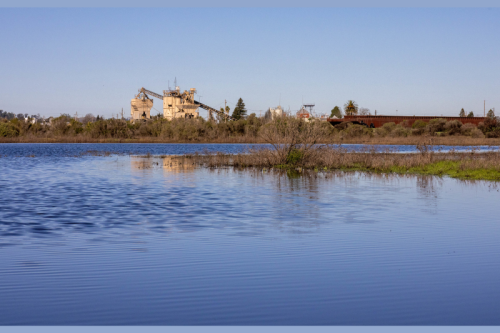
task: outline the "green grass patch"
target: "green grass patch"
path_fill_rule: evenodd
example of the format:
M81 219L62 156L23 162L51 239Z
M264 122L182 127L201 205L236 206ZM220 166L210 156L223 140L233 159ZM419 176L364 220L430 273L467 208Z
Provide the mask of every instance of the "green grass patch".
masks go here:
M335 170L355 172L354 171L364 172L385 173L408 174L424 175L447 176L454 178L466 180L483 180L500 181L500 170L496 169L487 169L483 168L479 169L461 169L461 162L457 161L441 161L419 167L407 168L406 167L394 166L382 169L368 168L360 164L339 168ZM287 166L279 166L284 169L288 169Z

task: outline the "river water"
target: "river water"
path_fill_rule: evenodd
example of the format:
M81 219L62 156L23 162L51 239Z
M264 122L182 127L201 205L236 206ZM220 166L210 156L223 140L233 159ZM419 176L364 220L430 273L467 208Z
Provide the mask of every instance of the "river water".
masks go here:
M500 249L499 186L492 182L469 182L437 177L373 175L358 173L314 173L292 178L274 171L221 169L215 170L177 166L167 157L139 158L127 154L176 154L209 149L235 153L245 148L239 145L112 145L0 145L0 325L352 325L500 325ZM125 155L95 156L80 155L87 150L120 152Z

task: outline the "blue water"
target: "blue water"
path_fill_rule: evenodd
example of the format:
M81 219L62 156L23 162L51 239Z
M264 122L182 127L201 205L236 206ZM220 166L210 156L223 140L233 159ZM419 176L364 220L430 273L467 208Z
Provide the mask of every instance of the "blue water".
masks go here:
M260 148L265 147L269 148L272 146L265 144L124 144L120 143L116 144L31 144L16 143L12 144L0 144L0 157L27 157L31 156L38 157L73 157L92 152L109 152L115 154L124 154L143 155L149 153L155 155L174 155L200 153L205 152L241 153L251 148ZM334 147L341 147L353 151L361 151L369 149L374 149L380 151L384 151L389 150L395 152L418 152L416 146L410 145L373 145L351 144L342 144ZM444 152L452 150L459 151L469 151L473 149L479 151L496 151L500 150L500 146L433 146L432 149Z
M468 182L436 177L374 175L357 173L314 173L294 179L276 172L198 169L187 166L180 168L170 167L169 158L140 158L126 155L131 153L175 154L195 151L200 147L229 152L238 151L242 145L113 145L113 150L125 155L71 157L106 145L0 145L0 325L323 325L500 325L500 225L498 217L499 184L489 182Z

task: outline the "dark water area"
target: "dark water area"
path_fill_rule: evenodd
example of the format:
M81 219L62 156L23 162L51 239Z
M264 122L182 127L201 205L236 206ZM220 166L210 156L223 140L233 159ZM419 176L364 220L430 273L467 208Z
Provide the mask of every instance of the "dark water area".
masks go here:
M500 221L498 217L499 185L493 182L469 182L437 177L376 175L360 173L312 173L292 178L284 174L259 170L208 169L172 166L169 157L140 158L128 155L126 144L122 149L124 155L69 157L102 145L0 145L0 325L414 325L500 325ZM178 154L204 145L129 145L143 153L163 155ZM233 152L243 145L220 145L218 149Z
M85 144L43 144L13 143L11 144L0 144L0 157L48 157L55 158L80 156L90 152L97 153L109 152L113 154L134 155L143 155L148 154L157 155L176 155L209 152L220 152L233 154L242 153L249 149L268 148L272 146L265 144L149 144L121 143L113 144L107 143L97 144L93 143ZM377 151L387 151L407 153L419 151L415 145L374 145L352 144L344 144L342 145L334 145L353 151L362 151L370 149L374 149ZM452 150L459 151L496 151L500 150L500 146L433 146L432 149L444 152Z

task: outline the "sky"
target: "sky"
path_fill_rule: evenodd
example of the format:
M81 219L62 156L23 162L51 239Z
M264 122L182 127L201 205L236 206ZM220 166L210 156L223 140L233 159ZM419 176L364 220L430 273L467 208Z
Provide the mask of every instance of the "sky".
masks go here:
M457 116L461 108L482 116L484 99L487 111L496 106L500 114L500 8L66 8L0 8L0 109L10 112L58 116L63 113L82 116L88 113L110 117L124 111L125 116L130 116L130 101L141 87L159 93L173 86L175 77L181 89L197 88L196 99L215 108L223 107L225 101L233 109L239 98L243 99L249 112L259 114L280 104L287 110L296 111L304 104L315 104L316 115L329 114L334 105L342 106L350 99L380 115L432 115ZM162 111L162 100L155 99L151 115Z

